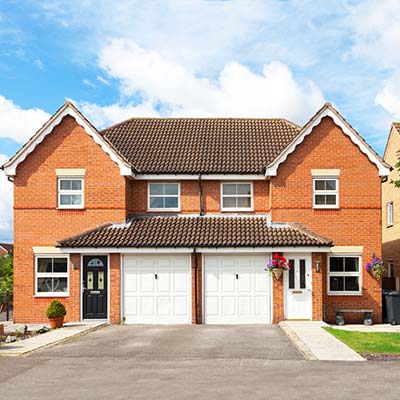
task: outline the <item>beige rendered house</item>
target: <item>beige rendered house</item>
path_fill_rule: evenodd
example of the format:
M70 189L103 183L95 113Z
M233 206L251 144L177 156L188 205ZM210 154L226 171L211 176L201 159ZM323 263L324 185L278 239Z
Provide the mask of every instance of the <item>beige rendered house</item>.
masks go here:
M396 166L399 159L400 143L400 122L393 122L391 128L384 154L385 161L393 167L388 178L383 180L382 187L382 251L388 278L395 278L395 282L391 282L399 291L400 263L400 188L397 188L392 182L400 179L400 175Z

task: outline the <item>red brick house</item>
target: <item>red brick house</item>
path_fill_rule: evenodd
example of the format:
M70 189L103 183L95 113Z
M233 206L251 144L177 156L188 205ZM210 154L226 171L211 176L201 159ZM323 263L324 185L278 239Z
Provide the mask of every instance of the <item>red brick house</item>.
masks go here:
M13 245L9 243L0 243L0 255L7 256L13 251Z
M337 309L372 309L375 322L381 321L381 286L363 268L374 254L381 255L381 179L389 174L389 167L329 103L325 104L303 128L284 119L188 118L133 118L98 132L71 103L67 102L2 168L14 183L15 252L15 284L14 317L16 322L44 322L46 305L55 297L66 303L69 321L96 319L130 323L275 323L285 319L333 320ZM293 266L277 281L263 270L274 252L284 254Z

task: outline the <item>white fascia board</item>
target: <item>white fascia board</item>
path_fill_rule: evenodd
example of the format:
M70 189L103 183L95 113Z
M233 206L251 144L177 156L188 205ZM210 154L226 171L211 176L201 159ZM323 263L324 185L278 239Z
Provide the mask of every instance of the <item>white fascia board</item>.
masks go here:
M16 154L15 158L4 164L4 171L7 176L15 176L16 172L17 166L26 159L26 158L45 138L49 134L53 131L54 127L60 123L64 117L68 115L74 118L77 123L83 128L88 135L92 137L96 144L100 145L104 152L108 154L112 160L119 166L121 175L126 176L132 176L132 170L130 166L125 163L122 159L103 139L99 134L69 103L67 103L58 113L53 116L54 119L28 142L25 148L23 148Z
M318 246L310 247L302 247L232 247L218 248L196 247L196 252L201 253L267 253L282 252L291 253L312 253L310 252L326 253L330 253L330 247L316 247ZM133 254L155 254L178 253L191 253L194 249L193 247L179 248L119 248L68 248L60 248L61 253L67 253L71 254L75 253L86 254L105 254L110 253Z
M370 149L356 133L351 129L328 107L322 111L312 124L308 126L286 150L269 166L266 169L265 176L276 176L278 168L296 148L299 144L303 142L306 136L310 134L314 127L318 126L324 117L328 117L332 118L335 124L340 127L345 134L351 139L353 143L357 145L361 152L362 152L367 156L369 160L377 166L380 176L388 176L391 169L384 165L374 152Z
M264 174L241 174L237 175L233 174L196 174L142 174L136 173L135 179L140 180L197 180L201 177L202 180L228 180L238 181L261 180L266 180Z

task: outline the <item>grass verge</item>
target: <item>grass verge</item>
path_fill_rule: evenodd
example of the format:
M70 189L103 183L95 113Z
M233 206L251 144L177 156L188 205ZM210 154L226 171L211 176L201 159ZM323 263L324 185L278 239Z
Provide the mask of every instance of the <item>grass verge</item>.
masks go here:
M342 330L329 327L324 329L357 352L363 354L367 353L372 354L382 353L383 354L400 354L400 333L372 332L358 332Z

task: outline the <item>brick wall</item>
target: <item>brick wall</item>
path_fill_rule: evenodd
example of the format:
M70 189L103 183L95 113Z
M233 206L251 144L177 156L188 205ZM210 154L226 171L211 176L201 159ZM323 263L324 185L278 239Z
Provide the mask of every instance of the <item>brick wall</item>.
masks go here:
M344 246L363 246L362 265L362 278L363 296L323 296L327 319L331 322L334 318L334 311L338 308L370 308L374 310L374 321L381 321L381 285L366 272L363 267L374 254L381 256L381 194L380 189L381 181L376 167L329 118L325 118L305 139L279 168L277 177L271 179L272 216L273 221L300 222L310 229L333 240L335 245ZM339 186L339 210L313 210L312 205L312 182L311 169L340 169Z
M33 246L54 246L58 240L106 222L119 222L125 220L126 210L126 197L125 178L121 176L118 167L69 115L44 140L18 167L14 185L15 277L14 292L15 310L14 317L16 322L37 322L46 320L44 313L46 306L53 298L34 298L34 261ZM85 210L57 210L57 185L56 168L85 168ZM70 269L70 297L62 299L67 308L67 320L79 320L80 298L79 294L80 271ZM71 256L71 261L77 262L76 256Z

